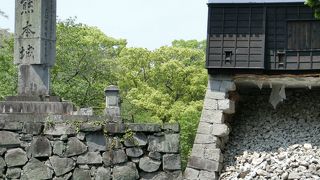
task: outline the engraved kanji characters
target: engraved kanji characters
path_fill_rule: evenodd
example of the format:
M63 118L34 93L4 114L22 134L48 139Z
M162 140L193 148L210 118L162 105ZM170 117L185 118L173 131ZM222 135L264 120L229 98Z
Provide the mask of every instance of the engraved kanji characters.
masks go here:
M31 30L32 25L28 23L30 22L28 21L27 20L27 25L24 27L23 28L22 36L26 35L24 36L28 37L32 35L36 33L35 32Z
M32 13L34 12L33 7L34 9L34 4L33 0L21 0L20 3L22 6L22 10L21 15L25 14Z
M26 50L23 46L19 48L19 57L21 60L25 58L23 57L30 58L34 59L34 47L30 45L29 44Z

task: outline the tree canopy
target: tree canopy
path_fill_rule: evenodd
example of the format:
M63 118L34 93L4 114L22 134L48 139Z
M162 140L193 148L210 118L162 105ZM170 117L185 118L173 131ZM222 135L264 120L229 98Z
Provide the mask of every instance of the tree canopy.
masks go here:
M318 19L320 19L320 1L318 0L305 0L305 4L306 4L312 8L313 8L315 12L314 16Z

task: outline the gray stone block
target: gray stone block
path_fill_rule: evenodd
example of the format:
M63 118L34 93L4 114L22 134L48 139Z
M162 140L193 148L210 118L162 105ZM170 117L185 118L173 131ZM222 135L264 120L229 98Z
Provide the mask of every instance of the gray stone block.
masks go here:
M197 144L214 144L214 143L218 145L220 144L220 140L216 137L212 135L200 134L196 134L196 137L194 143Z
M132 147L134 148L127 148L126 151L127 156L132 157L139 157L143 155L143 150L141 148L137 147Z
M67 145L65 153L66 156L69 157L79 155L85 153L87 150L87 146L84 144L79 140L75 137L72 137L68 139Z
M76 135L77 133L76 128L69 124L60 124L62 123L55 124L55 123L52 125L48 123L45 123L44 134L47 135L57 136L68 135Z
M109 150L111 151L104 152L102 156L103 163L107 166L110 166L111 165L123 163L128 161L127 155L126 154L124 150Z
M51 165L54 171L56 176L61 176L71 171L75 168L75 161L70 158L61 158L57 156L53 156L49 158Z
M203 109L210 110L218 110L218 100L212 99L205 99L204 102Z
M64 152L66 148L66 145L65 147L64 142L60 141L54 141L53 144L53 154L57 155L61 157L62 157Z
M212 160L214 161L221 162L222 164L223 160L223 154L222 154L220 149L205 149L204 152L204 156L202 156L206 159Z
M81 124L80 129L80 131L87 132L93 132L100 131L102 130L102 126L100 125L96 125L88 123L83 123L85 124Z
M96 165L102 164L102 158L99 152L89 152L83 155L79 156L78 156L77 160L77 164L81 164Z
M139 168L145 172L155 172L160 168L161 162L161 161L154 160L148 157L144 157L140 159L139 164Z
M189 158L188 167L193 168L200 170L205 170L211 172L220 172L221 168L222 168L222 164L219 162L206 159L192 156Z
M107 132L112 134L125 133L125 132L127 128L125 124L119 123L108 123L105 125L105 129Z
M90 152L91 150L91 152L98 151L106 151L107 147L106 146L106 139L105 135L101 132L99 133L91 133L86 136L86 141Z
M127 124L128 128L129 129L133 131L134 132L161 132L161 125L159 124L139 124L135 123L137 124Z
M35 158L43 157L47 157L51 156L52 152L52 148L50 142L47 138L43 136L39 136L39 137L34 138L32 142L29 150L32 157L37 157Z
M223 112L227 114L231 114L235 113L235 102L231 100L227 99L223 100L218 100L218 108L219 110L223 110Z
M127 147L144 146L146 145L148 140L146 135L142 133L138 133L134 134L132 138L128 139L127 139L124 141L124 145Z
M227 97L227 93L218 91L214 91L209 89L206 91L205 99L212 99L219 100L226 99Z
M6 178L11 179L19 179L21 175L21 170L22 172L21 168L8 168L6 174Z
M72 179L75 180L91 180L90 170L87 170L76 168L73 173Z
M167 123L163 124L163 130L171 132L178 133L180 132L180 127L179 123Z
M109 168L99 167L97 170L95 177L95 180L111 180L112 176L111 175L111 169Z
M198 178L200 171L189 167L187 167L184 172L184 178L187 180L197 180L200 178Z
M202 180L218 180L219 176L216 172L201 171L200 171L199 175L199 179Z
M27 122L25 122L23 126L22 132L27 134L38 135L42 132L44 127L43 123Z
M199 121L204 122L205 122L217 124L223 124L225 120L225 118L222 110L211 110L203 109L202 112L201 116L201 120Z
M112 179L115 180L134 180L139 179L139 174L135 164L130 162L129 162L122 165L116 166L113 168L113 172Z
M157 152L149 152L148 156L153 159L157 160L161 160L162 158L162 157L161 153Z
M52 179L53 174L53 170L52 170L46 165L42 162L34 158L32 158L23 168L23 170L21 179L35 179L33 180L40 179Z
M213 124L212 126L212 130L211 134L212 134L219 137L225 137L229 135L230 131L229 127L227 125L223 124Z
M168 171L177 170L181 170L181 162L180 155L178 154L167 154L163 156L163 170L165 171L170 170Z
M200 122L198 126L197 133L200 134L209 134L207 135L211 134L212 130L212 124L211 124L204 122Z
M0 126L1 126L3 130L16 131L21 131L23 126L21 122L14 122L6 121L2 121L1 123L0 121Z
M163 136L158 137L154 136L149 136L148 139L149 142L148 151L156 152L173 153L178 153L179 151L179 141L180 135L178 134L166 134Z
M11 149L6 152L5 156L5 160L8 167L22 166L25 165L28 160L26 152L20 148L15 148L17 149Z
M8 148L11 147L19 147L21 143L21 141L19 139L19 134L14 133L12 132L4 131L0 131L0 147Z

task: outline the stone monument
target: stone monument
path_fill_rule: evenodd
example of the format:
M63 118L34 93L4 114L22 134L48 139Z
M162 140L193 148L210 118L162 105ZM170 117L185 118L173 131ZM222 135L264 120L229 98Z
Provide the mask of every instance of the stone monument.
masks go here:
M5 102L0 102L0 113L53 113L70 114L73 110L72 104L67 102L61 102L61 98L50 96L50 76L49 69L55 64L56 50L56 0L15 0L15 34L14 57L14 62L18 67L18 96L7 97Z

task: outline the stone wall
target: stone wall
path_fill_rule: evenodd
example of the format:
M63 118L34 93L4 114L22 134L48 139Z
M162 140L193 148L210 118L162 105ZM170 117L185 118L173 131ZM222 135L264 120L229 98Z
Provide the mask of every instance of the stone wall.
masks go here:
M230 130L225 120L227 119L229 115L235 113L235 102L231 99L229 99L229 92L237 90L231 77L223 76L216 76L214 77L210 76L201 117L197 132L192 151L187 167L184 173L184 179L191 180L217 180L222 167L223 157L222 151L225 144L228 139L228 137Z
M101 118L97 120L74 116L70 118L58 116L8 115L0 114L0 179L27 179L31 180L42 179L69 180L68 179L82 180L94 179L98 180L111 179L117 180L152 179L177 179L181 178L181 167L179 149L179 125L175 124L166 124L162 126L154 124L123 124L107 123Z
M270 90L258 90L254 91L246 89L239 90L240 95L240 99L236 114L231 121L231 128L230 139L224 151L224 167L221 175L221 179L314 179L320 179L320 118L320 92L318 89L312 90L306 89L286 89L287 100L280 104L275 110L269 102Z

